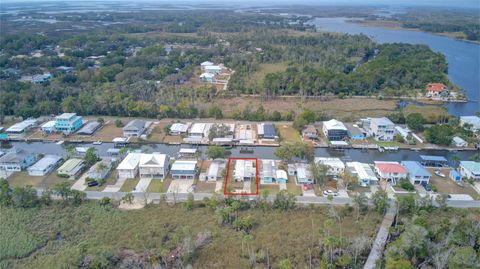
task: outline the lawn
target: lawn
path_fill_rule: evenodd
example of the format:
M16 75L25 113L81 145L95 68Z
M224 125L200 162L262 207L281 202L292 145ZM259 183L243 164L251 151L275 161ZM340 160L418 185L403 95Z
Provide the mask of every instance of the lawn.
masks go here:
M52 188L55 184L66 181L71 184L75 182L64 178L58 177L55 171L46 176L29 176L25 170L21 172L14 172L11 176L7 178L7 180L11 186L16 187L16 186L21 187L28 185L41 188Z
M110 264L109 268L127 268L129 264L141 264L145 268L162 267L157 262L190 238L194 239L202 232L211 233L211 237L202 248L196 248L190 261L184 263L184 267L199 268L251 268L248 260L247 249L254 249L258 257L263 257L267 252L272 268L279 268L278 263L287 257L296 268L308 268L308 256L310 243L319 241L325 228L324 223L329 217L329 207L300 208L287 212L276 210L249 209L238 214L242 216L251 216L255 224L250 234L252 240L245 240L245 234L225 225L219 225L215 213L207 207L198 206L189 211L180 204L174 206L165 204L148 206L144 209L124 211L100 205L96 202L87 202L77 207L64 207L56 205L34 209L8 208L0 208L0 238L0 268L75 268L84 262L93 261L103 264ZM372 211L355 222L355 212L336 207L343 217L328 231L333 235L341 235L350 240L362 234L372 241L382 217ZM266 268L266 259L259 258L257 268ZM319 248L315 247L314 254L318 255ZM83 267L93 267L92 263ZM315 258L315 265L320 261Z
M147 192L166 193L170 184L172 179L171 178L169 175L168 177L163 180L164 181L153 179L147 189Z
M132 179L127 179L123 185L120 190L120 192L131 192L135 188L138 183L140 179L139 178L136 178Z
M261 195L263 191L268 191L268 194L273 195L277 194L280 191L279 186L278 184L260 184L259 187L259 195Z
M291 126L293 125L289 125L277 124L276 127L282 140L284 141L293 142L300 142L302 141L300 133Z
M430 180L430 184L436 187L438 193L453 194L466 194L477 200L480 199L480 196L473 188L469 183L464 181L462 186L458 185L452 180L448 176L450 171L449 169L440 169L442 173L446 175L448 178L441 178L434 174L435 169L428 169L432 176Z
M267 74L272 73L280 72L284 72L287 68L288 67L287 63L283 62L279 62L277 63L264 63L259 65L259 69L253 73L251 75L249 80L253 86L263 85L262 84Z
M439 119L446 118L449 116L448 112L444 107L438 106L429 105L419 106L411 105L407 105L406 107L402 109L402 111L405 115L405 116L412 113L419 113L430 123L435 123L439 121Z

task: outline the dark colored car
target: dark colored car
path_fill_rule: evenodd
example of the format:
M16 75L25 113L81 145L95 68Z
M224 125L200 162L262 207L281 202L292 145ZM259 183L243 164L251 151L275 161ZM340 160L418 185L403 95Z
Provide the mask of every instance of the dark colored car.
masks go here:
M96 181L91 181L87 183L88 187L98 186L100 184Z
M432 191L432 189L430 185L428 183L422 182L422 184L421 184L425 189L427 191Z

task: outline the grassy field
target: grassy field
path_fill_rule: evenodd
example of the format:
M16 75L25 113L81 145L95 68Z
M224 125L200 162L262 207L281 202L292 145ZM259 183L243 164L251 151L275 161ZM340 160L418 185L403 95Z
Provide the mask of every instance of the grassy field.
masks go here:
M160 205L133 211L124 211L101 206L92 202L76 207L64 207L57 205L35 209L0 208L0 254L0 268L73 268L92 260L100 264L115 263L112 268L126 267L128 260L141 263L144 268L158 262L188 238L195 238L199 233L207 231L211 233L211 239L201 248L196 249L189 263L195 268L251 268L248 261L247 248L254 250L260 262L267 251L272 268L278 268L279 261L288 258L296 268L306 268L308 264L309 245L313 242L318 242L321 233L325 232L324 222L328 217L328 207L300 208L290 212L283 212L269 209L265 211L258 209L251 209L240 212L240 216L251 216L255 224L251 233L251 240L245 240L244 234L226 226L217 224L217 218L210 208L198 206L189 212L181 205L174 206ZM348 239L361 235L373 238L381 218L377 213L370 213L356 221L353 211L337 208L344 216L340 222L336 222L334 227L328 229L331 234L341 235Z
M168 177L163 180L164 181L153 179L147 189L147 192L158 192L163 193L167 192L167 191L172 179L169 175Z
M73 185L74 181L59 177L55 171L46 176L41 176L37 177L29 176L25 170L21 172L14 172L11 176L6 179L12 187L23 187L29 185L36 187L43 188L48 188L53 187L55 184L66 181Z
M282 140L284 141L295 142L301 142L302 140L299 132L292 127L292 125L289 125L277 124L276 127Z
M140 179L138 178L134 178L136 179L127 179L123 185L120 190L120 192L131 192L135 188L138 183Z
M407 105L406 107L402 109L403 113L406 115L413 113L419 113L430 123L434 123L438 122L439 119L448 117L448 112L444 107L427 105L423 106Z
M280 62L278 63L266 63L260 64L259 69L255 72L251 74L249 82L250 81L253 85L250 86L261 86L266 75L270 73L283 72L287 69L288 65L284 62Z

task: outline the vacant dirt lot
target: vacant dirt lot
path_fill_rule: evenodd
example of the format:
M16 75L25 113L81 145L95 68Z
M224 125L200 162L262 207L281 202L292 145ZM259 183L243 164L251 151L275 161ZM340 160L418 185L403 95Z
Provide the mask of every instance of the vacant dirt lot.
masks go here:
M463 187L458 185L452 180L448 176L451 169L441 169L441 172L447 176L446 178L441 178L434 174L435 169L428 169L431 174L432 172L432 177L429 183L437 188L438 193L453 194L465 194L470 195L473 199L478 199L480 198L477 192L472 188L468 182L463 182Z

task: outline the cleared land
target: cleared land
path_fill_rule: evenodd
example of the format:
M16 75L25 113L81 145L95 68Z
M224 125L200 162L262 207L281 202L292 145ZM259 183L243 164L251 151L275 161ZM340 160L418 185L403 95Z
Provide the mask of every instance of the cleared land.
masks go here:
M55 171L46 176L39 176L37 177L29 176L25 170L21 172L17 172L11 173L13 174L6 179L12 187L23 187L29 185L34 187L43 188L48 188L52 187L56 184L62 182L67 182L71 185L76 181L65 179L67 178L58 177Z

